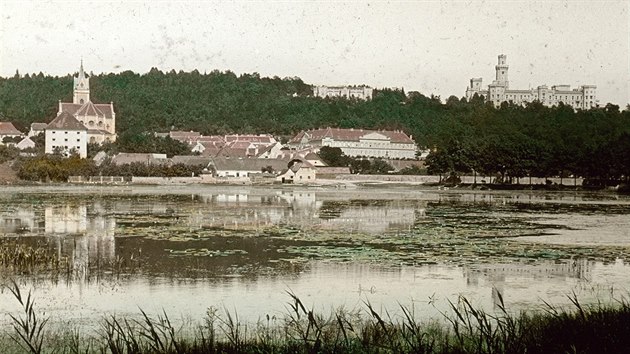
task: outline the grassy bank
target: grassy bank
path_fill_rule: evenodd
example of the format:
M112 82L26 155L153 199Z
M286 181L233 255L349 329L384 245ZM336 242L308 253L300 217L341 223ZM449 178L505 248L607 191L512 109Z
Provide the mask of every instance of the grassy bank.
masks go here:
M242 324L235 313L210 307L201 323L173 324L166 313L156 316L150 316L141 310L133 319L107 315L102 318L95 330L83 330L71 324L51 325L48 317L37 311L35 302L31 295L22 293L14 282L6 288L23 308L21 315L8 315L11 321L0 333L0 343L3 353L278 353L626 353L630 345L630 304L626 298L606 304L582 306L575 295L569 297L574 306L566 310L545 304L542 311L511 314L501 305L496 313L488 313L474 307L466 298L460 297L444 315L447 321L418 322L411 308L401 306L399 315L394 316L377 311L367 302L362 310L350 311L340 309L328 314L319 314L306 307L296 295L288 292L289 300L286 313L280 317L266 317L253 324Z

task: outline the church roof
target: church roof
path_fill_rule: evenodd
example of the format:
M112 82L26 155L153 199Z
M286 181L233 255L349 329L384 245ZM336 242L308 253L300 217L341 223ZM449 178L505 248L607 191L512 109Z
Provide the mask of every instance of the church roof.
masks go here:
M73 116L67 112L63 112L49 123L46 129L65 130L83 130L87 131L87 128Z
M90 101L89 101L85 103L76 111L75 116L83 116L96 117L103 118L106 116L105 115L95 104Z
M97 110L106 118L113 118L113 109L111 104L96 104L89 102L84 104L64 103L63 102L60 104L61 112L67 112L73 115L79 115L84 116L87 114L78 114L79 110L82 112L93 112L92 107ZM81 109L85 107L84 111Z

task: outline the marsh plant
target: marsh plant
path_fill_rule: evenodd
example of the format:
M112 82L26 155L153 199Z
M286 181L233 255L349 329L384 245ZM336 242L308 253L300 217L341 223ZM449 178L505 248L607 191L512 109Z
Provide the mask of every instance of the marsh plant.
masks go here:
M624 297L608 304L601 303L591 306L582 305L575 294L569 295L572 308L558 308L545 303L541 311L512 314L505 307L502 296L498 293L498 310L490 313L476 307L466 297L459 297L456 302L450 302L450 310L443 314L446 320L422 323L417 320L413 308L401 305L397 315L379 311L367 301L361 310L338 309L325 316L306 306L298 296L290 291L286 314L280 317L267 316L254 325L240 322L236 312L209 307L203 322L196 324L174 324L165 312L152 317L139 308L139 315L132 318L110 315L103 317L97 330L87 335L77 326L67 325L53 330L44 314L38 313L31 292L25 297L16 282L6 286L23 310L22 315L10 315L10 328L0 335L0 346L8 352L47 353L250 353L625 353L630 346L630 302Z

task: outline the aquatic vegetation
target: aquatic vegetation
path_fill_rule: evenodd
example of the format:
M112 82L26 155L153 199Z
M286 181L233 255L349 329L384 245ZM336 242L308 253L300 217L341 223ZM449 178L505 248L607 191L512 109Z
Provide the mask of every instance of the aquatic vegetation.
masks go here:
M267 316L254 324L240 322L236 312L209 307L202 323L174 324L165 311L153 317L141 309L137 317L125 317L109 314L101 318L99 329L88 335L70 324L55 330L54 336L48 332L53 329L35 308L35 302L30 295L24 300L16 283L9 288L26 313L21 317L10 316L13 334L0 330L0 346L5 349L18 347L29 353L51 352L94 353L384 353L551 353L569 352L590 353L621 353L630 346L630 304L626 297L588 307L580 302L575 294L569 295L573 308L560 308L546 304L537 311L512 313L505 307L501 293L497 291L498 309L491 313L478 308L468 299L460 296L443 315L442 321L421 322L415 317L414 308L401 305L397 315L377 309L370 303L365 301L363 308L351 310L339 308L326 315L306 306L296 294L288 291L289 300L284 314L279 316Z

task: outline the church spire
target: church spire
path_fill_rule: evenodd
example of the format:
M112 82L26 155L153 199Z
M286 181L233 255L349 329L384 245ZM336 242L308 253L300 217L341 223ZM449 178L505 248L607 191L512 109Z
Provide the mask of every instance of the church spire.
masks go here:
M83 59L81 58L79 74L79 79L81 79L85 78L83 64Z
M78 104L82 104L86 103L90 101L89 94L90 93L89 88L89 78L86 78L83 66L83 61L81 57L81 62L79 71L78 76L74 78L74 92L73 103Z

